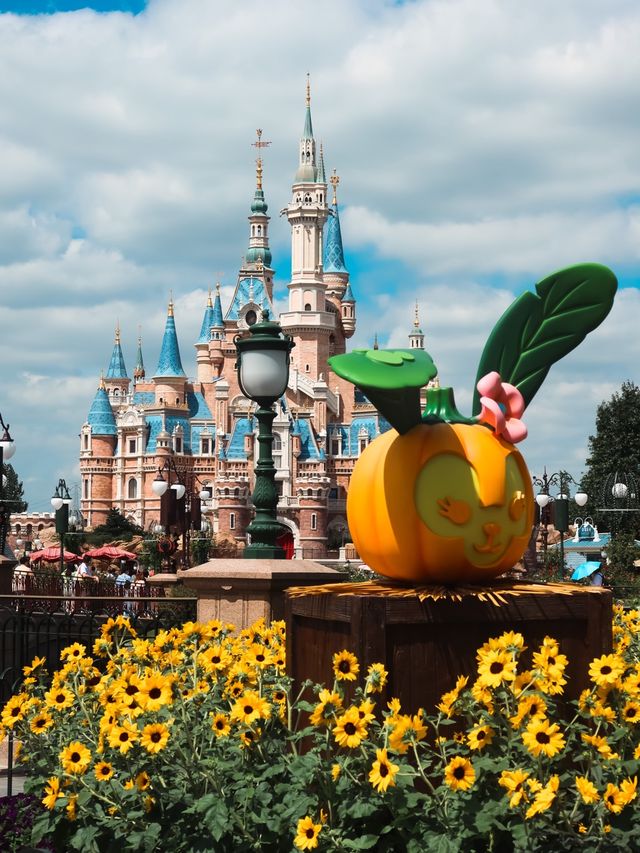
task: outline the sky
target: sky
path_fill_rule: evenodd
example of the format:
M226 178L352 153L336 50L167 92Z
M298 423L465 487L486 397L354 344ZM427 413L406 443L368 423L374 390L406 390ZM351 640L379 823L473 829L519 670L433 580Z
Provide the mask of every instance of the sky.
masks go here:
M78 484L79 432L111 353L116 323L120 322L125 363L132 375L139 325L148 374L156 365L171 290L185 371L195 376L195 349L209 286L219 280L227 303L249 238L247 218L255 180L255 128L272 144L264 153L264 187L270 210L277 299L283 307L290 268L290 235L286 220L278 215L289 199L303 124L306 74L310 72L315 139L323 142L327 169L337 168L343 237L359 321L351 346L370 346L376 332L381 346L407 346L417 299L426 346L439 368L441 384L454 386L459 409L469 414L477 363L492 327L513 298L559 267L589 260L611 266L622 285L612 311L601 327L551 372L525 414L530 436L520 446L532 472L566 470L581 477L598 406L629 379L637 382L640 357L640 175L638 91L640 87L640 5L634 0L539 0L523 4L504 0L324 0L271 0L153 0L137 2L0 2L0 410L17 444L14 463L32 510L46 510L59 477Z

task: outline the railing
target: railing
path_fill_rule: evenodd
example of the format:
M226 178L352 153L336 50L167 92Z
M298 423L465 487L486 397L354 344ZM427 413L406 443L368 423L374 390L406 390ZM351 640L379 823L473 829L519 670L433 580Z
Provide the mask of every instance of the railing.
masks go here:
M83 590L81 595L61 596L26 595L0 596L0 708L18 690L23 676L23 669L37 656L46 658L46 669L52 674L59 666L60 652L67 646L76 642L84 644L90 654L94 642L107 619L118 614L126 615L140 638L152 638L162 629L167 629L195 619L197 599L189 597L151 595L98 597ZM7 795L12 796L14 742L10 731L7 740Z

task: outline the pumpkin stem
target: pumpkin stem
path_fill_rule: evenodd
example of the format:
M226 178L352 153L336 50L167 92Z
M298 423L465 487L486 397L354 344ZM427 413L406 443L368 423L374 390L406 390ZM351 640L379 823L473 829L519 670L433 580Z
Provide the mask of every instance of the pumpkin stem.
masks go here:
M458 411L455 401L453 388L449 387L431 388L427 390L426 404L421 419L423 423L440 423L442 422L451 423L475 424L476 420L471 418L467 418Z

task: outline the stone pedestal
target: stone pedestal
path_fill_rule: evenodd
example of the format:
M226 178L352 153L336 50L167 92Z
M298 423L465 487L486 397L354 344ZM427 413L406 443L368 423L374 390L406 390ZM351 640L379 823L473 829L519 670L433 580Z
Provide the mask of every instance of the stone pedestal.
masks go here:
M338 582L342 578L341 573L310 560L214 559L202 565L177 572L177 578L198 595L198 621L206 621L213 618L234 624L240 631L262 616L266 621L284 619L284 592L287 588Z

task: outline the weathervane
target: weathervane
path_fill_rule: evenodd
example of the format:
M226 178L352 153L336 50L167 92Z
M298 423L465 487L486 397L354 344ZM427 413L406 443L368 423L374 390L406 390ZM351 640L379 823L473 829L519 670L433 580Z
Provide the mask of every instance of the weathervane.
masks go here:
M262 148L265 148L271 145L271 141L262 141L262 136L263 130L261 128L257 129L256 128L257 140L251 144L252 146L257 148L259 153ZM257 189L262 190L262 159L259 155L256 161L256 171Z

